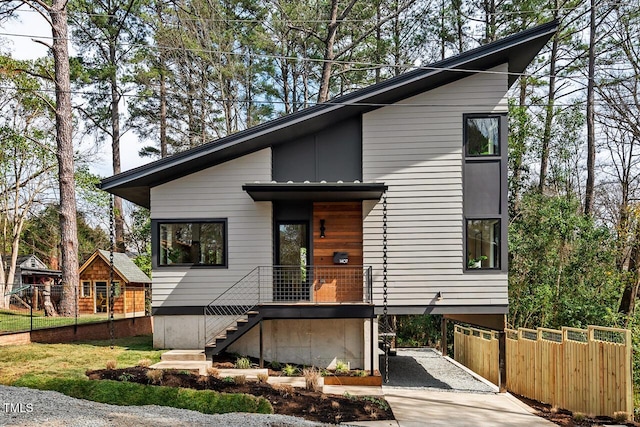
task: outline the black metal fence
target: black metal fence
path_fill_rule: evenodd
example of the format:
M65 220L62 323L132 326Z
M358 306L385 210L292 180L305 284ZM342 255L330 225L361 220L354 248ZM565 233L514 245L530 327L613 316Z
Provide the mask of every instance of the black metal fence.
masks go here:
M106 287L104 292L85 292L77 287L70 289L71 295L63 295L63 287L59 285L34 285L20 286L12 290L9 295L3 297L9 301L8 307L0 309L0 335L42 329L108 321L113 314L113 319L121 319L127 317L137 317L150 315L150 304L151 290L150 286L142 287L114 287L114 294L112 298L107 297ZM64 296L72 300L71 309L65 314L62 303Z

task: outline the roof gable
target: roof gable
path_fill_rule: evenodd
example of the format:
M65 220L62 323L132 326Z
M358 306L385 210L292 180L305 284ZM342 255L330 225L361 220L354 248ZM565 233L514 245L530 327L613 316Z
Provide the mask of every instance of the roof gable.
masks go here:
M270 121L175 155L102 180L100 184L101 189L120 196L142 206L150 207L150 188L237 157L286 141L292 140L318 131L337 122L408 98L473 74L479 73L501 64L508 63L508 84L513 84L519 75L557 30L559 22L553 21L435 63L403 74L371 86L277 119Z
M115 272L125 281L128 283L152 283L151 279L125 254L123 253L113 252L113 263ZM81 274L98 258L100 259L108 265L110 264L110 252L105 250L98 250L81 266L79 274Z

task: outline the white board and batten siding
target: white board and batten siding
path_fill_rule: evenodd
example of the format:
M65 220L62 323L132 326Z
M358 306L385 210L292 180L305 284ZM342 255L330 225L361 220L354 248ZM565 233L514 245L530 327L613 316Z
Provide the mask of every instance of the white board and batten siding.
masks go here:
M383 182L388 185L388 278L390 306L487 306L507 304L507 273L464 273L463 219L463 113L502 113L507 111L507 67L505 63L487 73L479 73L403 101L398 105L386 106L363 115L363 178L365 182ZM373 265L374 283L374 298L377 305L382 303L382 203L378 203L364 218L364 265ZM438 292L442 293L442 300L436 298Z
M228 268L206 268L166 267L153 269L153 307L204 306L258 266L272 264L272 213L271 202L255 202L242 188L243 184L256 182L271 182L271 149L267 148L160 185L151 189L151 209L152 219L212 219L223 218L227 220Z

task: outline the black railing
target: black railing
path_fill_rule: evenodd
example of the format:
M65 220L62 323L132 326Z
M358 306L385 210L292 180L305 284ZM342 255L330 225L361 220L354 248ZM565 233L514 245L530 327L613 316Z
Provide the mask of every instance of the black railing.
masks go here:
M262 266L256 268L210 303L205 309L205 334L207 343L214 342L216 337L243 317L254 307L259 304L280 303L286 304L301 303L327 304L348 303L372 303L372 270L370 266Z

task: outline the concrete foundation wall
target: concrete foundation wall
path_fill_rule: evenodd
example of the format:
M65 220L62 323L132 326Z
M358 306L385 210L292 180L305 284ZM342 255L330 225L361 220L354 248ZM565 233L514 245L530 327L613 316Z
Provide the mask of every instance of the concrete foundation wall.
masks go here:
M153 344L154 348L179 349L204 349L205 345L205 338L204 315L195 316L185 315L176 315L160 316L156 315L154 318L154 327Z
M276 320L264 320L263 325L263 356L265 361L277 361L281 363L289 363L306 364L324 368L334 367L337 360L349 362L351 369L370 369L370 347L365 347L365 341L369 340L370 331L368 327L368 320L360 319L301 319L289 320L280 319ZM229 347L228 351L259 358L259 324Z

